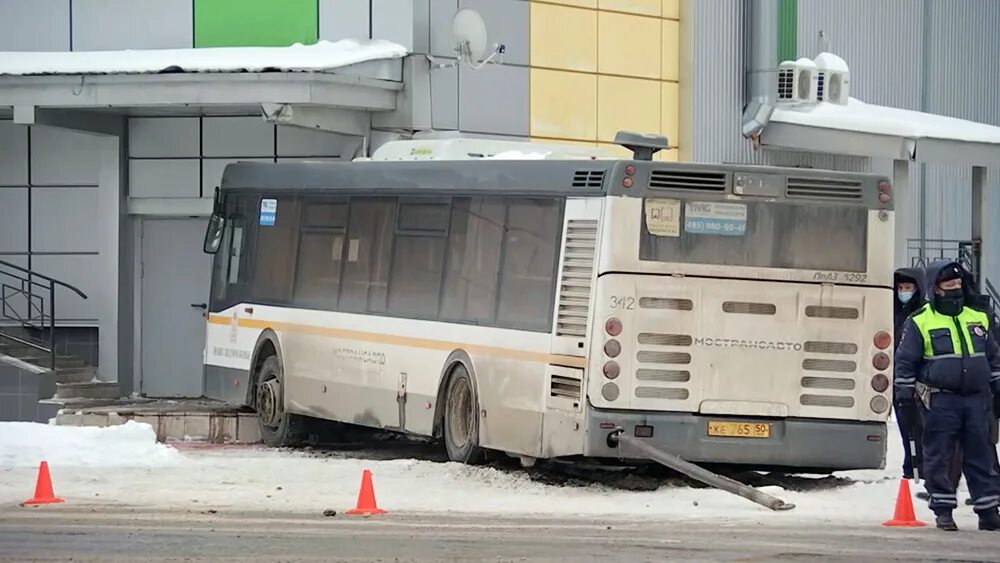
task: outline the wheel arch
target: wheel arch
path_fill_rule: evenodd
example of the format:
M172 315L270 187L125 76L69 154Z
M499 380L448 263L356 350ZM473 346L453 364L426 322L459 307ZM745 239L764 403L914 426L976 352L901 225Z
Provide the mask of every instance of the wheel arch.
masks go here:
M269 357L273 355L277 357L280 365L284 365L281 347L280 340L277 334L273 329L267 328L259 335L251 358L249 380L248 378L246 404L251 406L253 405L254 391L259 375L259 371L265 360Z
M439 380L436 395L435 408L432 431L432 436L436 438L443 437L443 427L445 411L445 394L452 375L457 367L464 367L468 374L472 383L474 398L478 407L476 415L480 423L479 428L482 429L482 412L480 400L480 388L474 364L470 356L463 350L457 349L450 354L443 366Z

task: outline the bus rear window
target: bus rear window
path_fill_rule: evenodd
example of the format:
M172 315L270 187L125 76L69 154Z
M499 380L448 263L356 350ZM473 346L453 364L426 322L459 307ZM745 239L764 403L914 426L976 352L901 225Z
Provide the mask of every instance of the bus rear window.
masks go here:
M867 208L808 205L765 202L702 202L663 198L651 198L644 201L639 259L649 261L814 270L865 272L867 265Z

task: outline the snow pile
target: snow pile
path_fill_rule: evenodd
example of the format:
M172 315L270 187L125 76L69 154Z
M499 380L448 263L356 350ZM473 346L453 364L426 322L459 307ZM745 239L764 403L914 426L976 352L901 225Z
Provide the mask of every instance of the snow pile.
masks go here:
M0 468L13 467L37 467L41 460L47 460L52 467L158 467L178 464L183 458L175 449L157 442L155 433L151 425L129 421L123 425L101 428L60 426L21 422L0 422Z
M345 39L335 42L323 41L310 45L295 44L287 47L239 47L106 51L40 52L0 52L0 75L74 75L179 72L259 72L269 70L292 71L324 71L375 60L404 58L409 52L405 47L385 40Z
M1000 144L1000 127L946 116L892 107L868 104L850 97L846 106L827 102L776 107L770 121L808 126L895 136L911 139L941 139Z

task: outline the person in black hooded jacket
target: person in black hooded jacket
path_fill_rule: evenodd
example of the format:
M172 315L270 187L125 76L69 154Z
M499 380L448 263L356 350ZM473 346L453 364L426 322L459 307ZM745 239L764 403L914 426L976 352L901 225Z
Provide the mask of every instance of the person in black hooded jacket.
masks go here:
M916 268L900 268L895 271L894 278L894 342L899 342L904 324L911 314L919 309L924 304L925 300L921 290L921 283L924 273ZM920 425L914 421L913 428L908 428L911 424L904 423L901 418L900 408L898 404L893 406L903 444L904 451L903 474L905 478L910 479L914 478L910 441L910 433L914 433L913 437L919 445L920 438L919 431Z

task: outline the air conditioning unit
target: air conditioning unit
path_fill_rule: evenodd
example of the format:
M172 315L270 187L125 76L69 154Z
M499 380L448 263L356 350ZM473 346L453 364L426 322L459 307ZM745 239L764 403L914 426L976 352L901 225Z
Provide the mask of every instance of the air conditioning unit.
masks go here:
M850 74L848 64L840 57L829 52L825 52L818 55L815 59L815 65L817 69L817 100L842 105L848 105L850 90Z
M815 63L811 60L806 58L802 58L796 61L786 61L779 64L778 73L777 104L813 103L817 102L817 71Z

